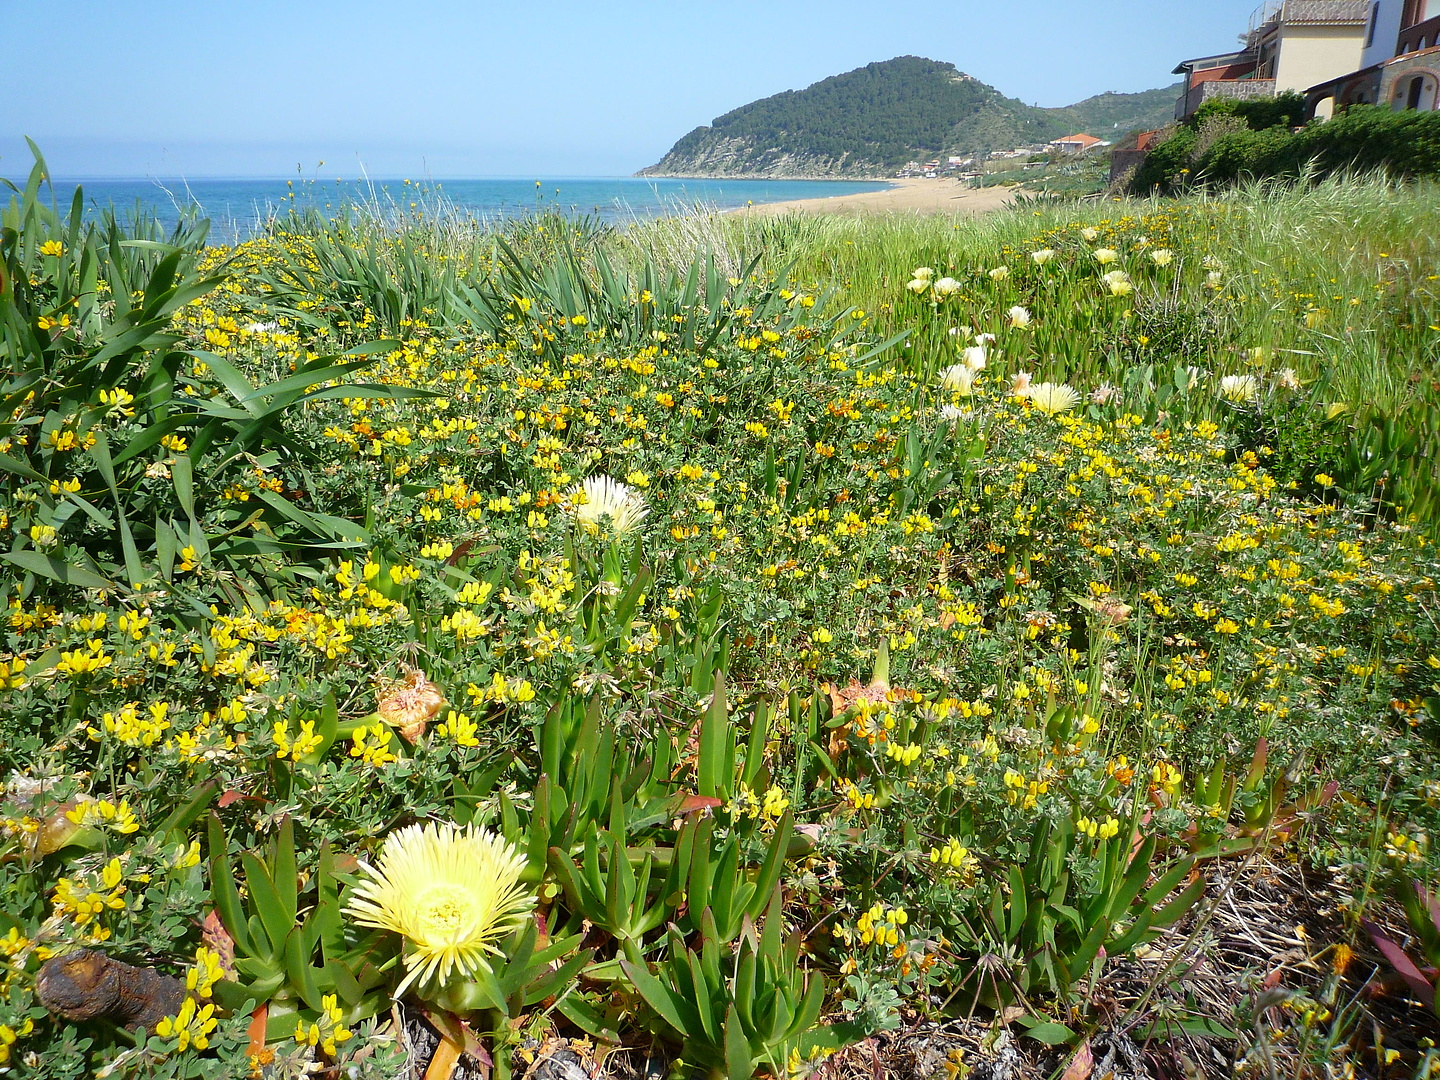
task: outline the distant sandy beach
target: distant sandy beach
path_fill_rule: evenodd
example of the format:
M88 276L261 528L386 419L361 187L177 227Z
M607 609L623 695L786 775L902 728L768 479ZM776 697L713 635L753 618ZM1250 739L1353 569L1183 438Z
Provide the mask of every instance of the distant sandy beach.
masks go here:
M954 179L929 179L909 178L890 181L894 186L886 190L832 197L767 203L748 206L731 212L770 216L795 211L834 214L933 213L984 213L1004 207L1011 202L1011 191L1003 187L976 189Z

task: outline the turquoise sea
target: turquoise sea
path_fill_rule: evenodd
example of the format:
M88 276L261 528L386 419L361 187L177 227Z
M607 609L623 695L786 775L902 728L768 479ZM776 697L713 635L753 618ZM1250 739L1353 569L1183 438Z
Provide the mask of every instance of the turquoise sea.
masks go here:
M819 198L880 190L890 186L880 182L680 179L622 178L513 178L407 181L400 179L366 181L257 179L116 179L55 181L55 198L66 209L78 185L91 211L111 204L123 212L142 205L171 225L185 208L196 208L212 220L212 241L227 242L248 235L271 216L291 205L336 210L346 204L364 203L389 212L444 211L489 221L545 210L592 216L613 224L706 208L731 209L757 203ZM0 188L0 205L9 200ZM22 185L24 177L9 178Z

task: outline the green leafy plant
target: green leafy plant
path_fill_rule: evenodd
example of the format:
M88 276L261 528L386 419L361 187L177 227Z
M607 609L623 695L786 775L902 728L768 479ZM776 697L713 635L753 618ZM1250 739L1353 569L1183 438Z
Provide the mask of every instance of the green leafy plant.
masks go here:
M779 889L772 894L762 933L758 934L748 916L733 954L725 949L708 908L701 916L698 948L687 947L679 931L673 928L666 938L666 957L652 973L632 945L620 965L658 1019L660 1032L680 1042L683 1061L709 1077L748 1080L761 1064L780 1072L792 1048L804 1054L822 1039L813 1029L819 1018L825 992L824 979L816 972L807 977L799 962L800 942L798 933L784 940Z
M1109 838L1094 841L1091 872L1079 874L1074 861L1086 854L1073 821L1037 824L1027 861L1006 867L990 892L989 901L976 924L964 921L957 939L980 960L952 997L951 1006L980 1002L997 1008L1029 1000L1033 993L1046 993L1063 1002L1071 1001L1077 987L1097 976L1104 956L1119 956L1152 939L1188 913L1203 895L1205 883L1199 878L1180 889L1195 867L1192 859L1184 857L1160 872L1155 863L1158 842L1154 836L1138 837L1133 828L1122 828Z
M380 931L374 931L355 941L347 933L334 857L328 842L321 845L314 875L304 891L314 893L308 912L302 916L300 879L296 859L293 819L286 817L265 851L240 853L245 891L243 899L229 860L227 836L216 814L209 819L209 864L214 908L234 946L238 982L223 981L216 984L217 998L232 1009L247 1003L264 1010L268 1037L277 1038L293 1032L296 1014L324 1012L324 997L334 994L343 1004L347 1023L374 1016L389 1005L383 989L386 968L392 960Z

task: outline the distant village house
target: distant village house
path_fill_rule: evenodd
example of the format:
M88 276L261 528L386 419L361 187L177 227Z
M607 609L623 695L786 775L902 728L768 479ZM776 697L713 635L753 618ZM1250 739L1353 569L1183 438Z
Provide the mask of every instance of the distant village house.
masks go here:
M1093 149L1110 145L1110 143L1084 133L1080 133L1055 140L1047 144L1047 149L1060 153L1073 154L1083 154Z

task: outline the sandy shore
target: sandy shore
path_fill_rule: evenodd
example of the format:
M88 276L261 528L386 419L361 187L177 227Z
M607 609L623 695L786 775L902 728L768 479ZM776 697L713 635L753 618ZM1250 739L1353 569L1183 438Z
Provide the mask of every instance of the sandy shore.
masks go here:
M739 209L734 212L770 216L795 211L836 214L931 213L984 213L1006 206L1011 202L1011 192L1003 187L975 189L955 179L926 179L910 178L890 181L895 186L882 191L821 198L759 204Z

